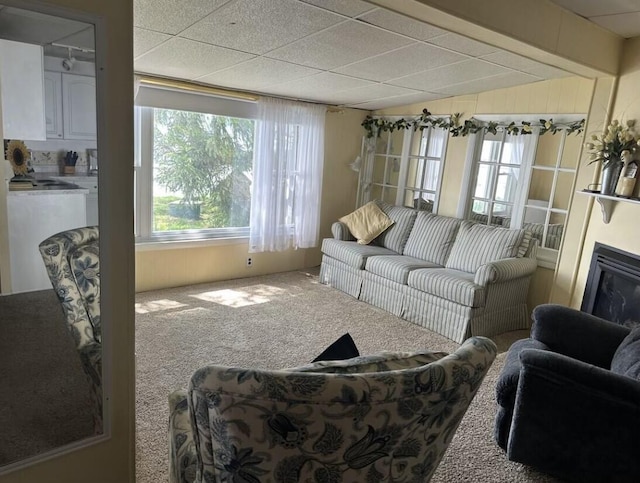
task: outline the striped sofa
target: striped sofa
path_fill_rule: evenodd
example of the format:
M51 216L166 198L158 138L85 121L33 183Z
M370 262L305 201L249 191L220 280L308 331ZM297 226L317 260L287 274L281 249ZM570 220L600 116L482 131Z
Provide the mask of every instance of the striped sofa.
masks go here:
M332 225L333 238L323 239L320 281L402 318L439 333L459 343L471 336L489 336L511 330L529 328L529 317L526 301L530 279L537 266L536 256L537 242L528 231L488 226L379 202L380 207L394 221L393 225L369 245L358 244L343 223L337 222Z

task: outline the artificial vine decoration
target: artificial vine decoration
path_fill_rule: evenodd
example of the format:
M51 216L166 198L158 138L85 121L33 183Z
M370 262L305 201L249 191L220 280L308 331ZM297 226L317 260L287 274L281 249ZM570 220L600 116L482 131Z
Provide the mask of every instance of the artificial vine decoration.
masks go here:
M426 107L418 117L407 119L403 118L393 121L368 115L361 124L367 132L367 138L378 136L384 131L392 132L401 129L423 130L430 127L447 129L453 137L466 136L483 130L489 133L496 134L499 129L505 129L510 135L526 135L532 133L534 127L538 128L540 135L550 132L554 134L562 130L566 130L568 134L574 133L578 134L584 130L585 119L568 123L556 123L551 119L541 119L537 122L523 121L519 123L513 122L509 123L487 122L477 120L473 118L461 122L461 113L455 113L448 118L432 116Z

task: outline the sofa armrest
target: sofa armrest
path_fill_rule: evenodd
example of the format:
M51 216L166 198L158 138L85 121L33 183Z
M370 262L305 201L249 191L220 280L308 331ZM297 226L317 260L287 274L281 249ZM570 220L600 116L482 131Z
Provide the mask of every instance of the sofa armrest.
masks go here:
M194 483L196 478L197 458L189 414L187 392L183 390L179 390L169 394L169 412L170 412L168 433L169 441L169 468L170 472L169 479L169 483Z
M498 283L532 275L535 271L537 267L537 260L529 258L509 258L488 263L481 266L475 272L474 283L478 285L485 286L491 283Z
M543 343L553 351L600 367L609 368L614 354L621 342L631 332L628 328L602 319L598 317L564 306L552 304L544 304L535 308L532 315L533 323L530 337Z
M333 223L331 228L334 239L346 241L354 241L355 239L350 232L346 224L338 221Z
M637 435L640 430L640 421L637 408L640 403L640 383L630 378L552 352L526 348L520 355L522 366L507 449L509 459L530 465L552 474L575 481L636 481L640 470L640 461L637 457Z

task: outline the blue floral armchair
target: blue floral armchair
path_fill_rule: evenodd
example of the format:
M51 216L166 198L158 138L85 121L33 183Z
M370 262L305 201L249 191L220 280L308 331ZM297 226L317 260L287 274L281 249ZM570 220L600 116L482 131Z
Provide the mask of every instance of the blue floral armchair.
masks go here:
M207 366L194 373L188 391L174 392L169 398L171 411L169 429L170 457L170 482L175 483L238 481L247 482L376 482L380 481L417 482L429 481L496 355L495 343L483 337L474 337L467 340L456 352L449 355L441 352L388 353L339 361L320 362L289 370L276 371Z
M66 320L91 388L90 394L93 406L94 426L96 435L103 432L102 415L102 365L100 307L99 233L98 227L84 227L55 234L40 243L39 248L53 287L61 304Z

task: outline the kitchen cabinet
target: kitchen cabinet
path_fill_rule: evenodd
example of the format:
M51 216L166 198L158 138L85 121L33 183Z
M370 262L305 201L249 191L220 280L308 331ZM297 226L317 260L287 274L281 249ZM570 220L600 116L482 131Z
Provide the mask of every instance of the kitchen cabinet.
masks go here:
M96 92L95 77L82 75L45 71L45 91L46 95L45 108L47 123L47 139L95 140L97 136L96 121Z
M7 198L7 204L11 284L11 293L25 292L52 288L38 247L40 242L52 235L65 230L86 226L86 209L85 202L86 190L75 189L54 191L37 190L31 191L9 191Z
M44 75L45 105L46 135L48 139L63 139L63 116L62 93L62 78L60 73L45 71Z
M0 39L0 83L3 120L3 134L5 139L38 140L46 140L45 114L43 50L42 46Z

